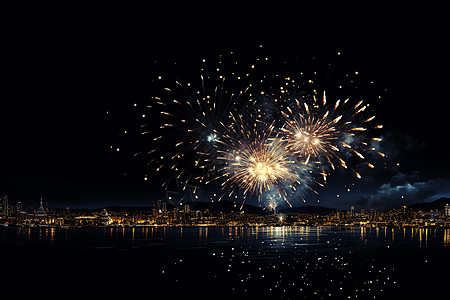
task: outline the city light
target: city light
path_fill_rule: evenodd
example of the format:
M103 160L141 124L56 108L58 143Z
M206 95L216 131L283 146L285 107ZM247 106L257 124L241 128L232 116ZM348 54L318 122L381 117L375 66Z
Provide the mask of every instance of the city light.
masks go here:
M446 204L442 210L418 211L405 206L383 211L373 209L367 210L363 209L357 210L352 206L347 210L328 209L316 212L312 211L292 210L288 208L277 208L278 203L274 201L269 201L267 208L259 207L242 206L233 201L221 200L223 211L215 211L211 209L215 199L220 194L214 193L211 198L211 203L202 209L198 209L195 204L181 202L178 206L172 207L160 200L153 202L149 206L137 208L129 207L120 209L100 209L89 212L69 209L59 210L51 209L44 205L44 200L40 201L39 208L23 208L22 203L12 204L6 195L0 197L0 224L20 227L25 226L53 227L68 228L75 227L104 226L108 227L121 226L258 226L321 226L341 226L382 228L386 227L437 228L450 228L450 203Z

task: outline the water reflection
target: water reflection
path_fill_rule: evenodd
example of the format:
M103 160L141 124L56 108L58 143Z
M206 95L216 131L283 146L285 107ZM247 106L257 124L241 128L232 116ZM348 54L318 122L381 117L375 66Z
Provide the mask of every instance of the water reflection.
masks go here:
M50 244L53 245L55 237L55 234L56 228L51 228L50 231L51 229L50 238Z
M322 238L326 235L328 230L326 227L290 226L273 226L269 227L248 227L229 228L229 236L233 238L246 238L247 240L270 239L281 242L285 242L289 240L295 239L299 239L305 242L311 241L312 242L320 242Z
M207 243L208 241L208 227L198 227L198 241L200 244L203 243Z
M283 226L261 227L242 227L238 226L228 227L156 227L129 227L93 228L70 229L50 228L1 228L0 242L14 242L19 243L36 242L43 244L55 245L65 241L90 240L94 242L98 241L130 243L134 246L138 246L142 243L152 243L156 241L176 241L180 243L186 242L202 244L219 241L232 241L269 240L273 243L284 243L288 242L304 244L324 244L343 239L351 239L360 243L381 242L397 243L402 242L409 242L421 247L439 244L450 248L450 229L422 228L373 228L359 227L355 228L335 227L311 227L307 226L289 227Z
M446 247L450 246L450 229L445 229L444 232L444 238L443 243L445 247Z

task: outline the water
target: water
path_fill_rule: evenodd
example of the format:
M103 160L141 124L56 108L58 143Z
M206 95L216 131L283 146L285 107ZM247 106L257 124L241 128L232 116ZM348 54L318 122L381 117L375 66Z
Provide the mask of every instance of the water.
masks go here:
M304 227L138 227L134 228L93 228L71 229L39 228L0 228L0 261L1 265L0 290L18 299L41 295L46 299L70 296L86 298L129 298L137 296L174 298L179 296L199 299L224 298L323 299L387 299L439 295L445 288L450 260L450 229Z

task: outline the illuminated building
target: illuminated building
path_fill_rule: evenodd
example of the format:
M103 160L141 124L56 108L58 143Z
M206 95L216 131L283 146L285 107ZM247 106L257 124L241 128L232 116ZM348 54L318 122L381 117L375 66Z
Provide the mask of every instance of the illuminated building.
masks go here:
M23 211L22 202L17 202L16 207L16 212L22 212Z
M8 196L6 195L2 196L0 196L0 217L7 218L9 215Z
M450 205L447 203L444 208L444 214L446 217L450 217Z
M95 226L97 223L97 216L89 215L82 215L80 216L74 217L75 222L79 225L86 226Z
M110 225L112 222L112 220L109 215L106 209L103 209L99 217L100 220L100 224L104 226Z
M36 212L35 214L35 218L37 222L42 223L46 223L47 219L47 214L44 209L43 206L42 199L42 195L41 193L40 206Z

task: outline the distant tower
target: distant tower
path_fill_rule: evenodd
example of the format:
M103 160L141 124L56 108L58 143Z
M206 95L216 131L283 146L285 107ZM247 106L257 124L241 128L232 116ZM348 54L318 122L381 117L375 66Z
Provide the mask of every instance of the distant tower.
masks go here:
M186 204L184 207L184 212L186 213L190 213L190 208L189 204Z
M45 222L47 217L47 215L43 207L42 199L42 195L41 193L40 206L36 212L35 216L36 218L39 222Z
M355 216L354 207L355 206L351 206L350 215L351 217Z

